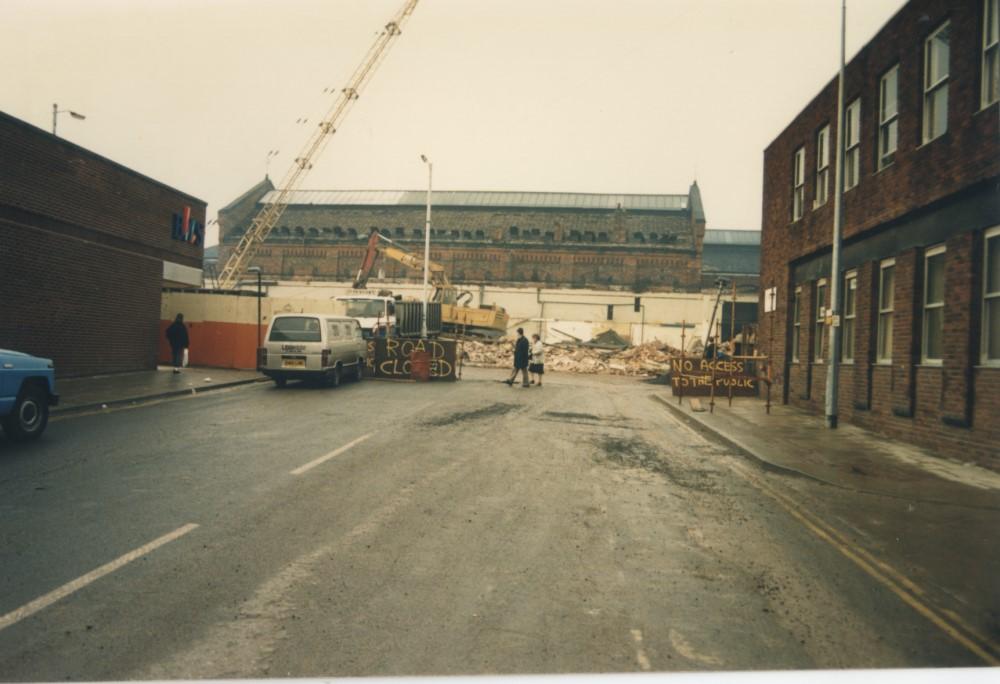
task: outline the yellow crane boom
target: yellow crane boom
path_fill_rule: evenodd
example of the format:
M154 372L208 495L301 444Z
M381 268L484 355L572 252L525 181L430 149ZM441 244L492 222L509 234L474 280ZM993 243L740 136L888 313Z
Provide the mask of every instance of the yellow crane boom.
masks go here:
M226 262L218 278L218 286L223 289L231 289L235 286L259 248L279 220L287 206L292 193L299 187L330 138L334 134L386 55L395 38L400 35L402 25L416 7L418 0L406 0L403 6L378 35L374 43L352 76L347 86L340 91L333 105L306 143L277 188L278 193L274 200L260 210Z

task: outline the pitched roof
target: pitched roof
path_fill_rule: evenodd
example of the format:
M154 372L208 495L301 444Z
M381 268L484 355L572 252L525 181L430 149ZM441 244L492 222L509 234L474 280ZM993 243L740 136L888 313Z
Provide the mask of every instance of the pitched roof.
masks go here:
M688 209L688 195L568 193L543 192L447 191L433 191L432 206L457 207L488 207L602 210L680 211ZM291 193L287 203L291 205L332 205L355 206L363 205L426 206L426 191L342 191L300 190ZM270 191L261 199L261 203L271 203L278 197L278 191Z
M705 231L704 244L721 245L736 245L759 246L761 239L761 232L758 230L738 230L708 229Z

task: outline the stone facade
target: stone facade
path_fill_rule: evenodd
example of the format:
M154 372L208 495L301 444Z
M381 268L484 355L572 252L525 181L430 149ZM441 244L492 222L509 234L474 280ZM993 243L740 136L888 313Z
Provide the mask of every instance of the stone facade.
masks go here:
M705 222L698 185L694 183L686 196L626 196L625 206L591 208L559 206L576 202L584 206L605 203L612 196L592 195L555 195L539 193L435 193L431 242L431 259L446 266L449 277L455 282L624 289L698 291L701 283L701 258ZM285 280L352 280L361 263L366 235L375 228L410 252L422 254L425 211L422 193L396 193L411 199L379 203L379 197L393 193L303 193L297 194L311 203L291 203L252 261L267 275ZM220 211L220 264L224 262L274 186L266 180ZM379 265L388 279L422 279L422 273L410 272L399 263L382 261ZM545 195L542 201L509 199ZM490 197L503 199L500 205L486 204ZM324 196L337 198L324 203ZM479 196L487 200L477 206Z
M910 0L846 66L845 105L860 100L859 181L843 195L844 229L840 278L854 275L854 316L850 328L854 354L840 365L839 418L923 445L943 455L972 460L1000 469L1000 360L988 352L986 287L984 283L1000 217L1000 124L997 102L983 99L983 19L986 0ZM776 291L776 311L767 313L762 296L760 319L761 349L775 360L776 388L786 402L820 412L824 410L827 370L819 335L828 338L829 287L838 85L834 78L765 150L761 288ZM950 54L947 78L946 132L928 140L924 128L929 113L924 86L926 41L944 29ZM891 158L879 158L881 82L884 76L898 67L897 149ZM830 125L830 200L817 202L817 132ZM879 353L879 293L882 268L894 268L895 292L882 306L881 319L892 338ZM942 268L943 307L936 311L926 306L929 259ZM794 215L794 170L797 150L804 150L805 168L801 218ZM1000 321L994 321L991 334L1000 336Z

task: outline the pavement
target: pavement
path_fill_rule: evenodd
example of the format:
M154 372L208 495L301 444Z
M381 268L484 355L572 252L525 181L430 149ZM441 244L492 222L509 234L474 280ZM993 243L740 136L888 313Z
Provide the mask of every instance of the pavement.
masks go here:
M1000 474L974 464L945 459L928 451L855 426L842 424L835 430L826 429L823 417L787 405L772 405L768 415L764 401L754 398L736 398L730 407L722 400L710 413L707 399L700 400L704 411L694 412L687 397L682 405L667 392L655 397L690 426L755 460L770 470L803 477L840 488L919 502L954 505L969 508L1000 510Z
M57 415L136 404L176 396L202 393L267 380L255 371L192 367L184 368L181 373L173 373L171 367L161 366L155 370L121 373L98 376L57 379L57 391L60 396L59 404L53 408L52 414Z

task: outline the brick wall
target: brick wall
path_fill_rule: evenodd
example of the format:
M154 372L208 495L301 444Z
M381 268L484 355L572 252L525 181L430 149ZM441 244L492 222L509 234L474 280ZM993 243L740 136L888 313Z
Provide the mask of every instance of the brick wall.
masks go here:
M855 363L841 367L839 413L841 418L927 447L943 455L975 460L1000 469L995 425L1000 417L1000 405L989 392L996 390L1000 369L977 368L981 331L983 230L1000 222L1000 106L980 107L982 0L910 0L848 64L845 82L845 105L860 97L860 183L844 194L844 268L858 271ZM761 303L761 338L766 352L773 356L786 401L819 412L824 409L825 366L805 360L806 349L812 350L813 294L816 280L829 274L835 164L837 79L833 78L765 150L761 286L778 288L778 311L765 314ZM922 143L924 40L946 21L950 22L950 69L948 83L948 129L944 136ZM945 243L945 318L943 328L944 355L940 365L922 363L924 250ZM877 158L879 82L884 73L898 63L898 147L893 163L879 171ZM880 260L896 259L892 363L876 364L877 301ZM815 207L816 187L817 131L829 123L831 132L830 201ZM801 219L792 221L794 155L798 148L805 148L805 210ZM802 360L796 365L790 359L792 298L796 287L802 287Z
M3 312L0 316L0 346L54 359L58 376L75 376L154 368L164 260L200 269L202 247L171 239L172 216L189 206L193 218L204 223L205 203L0 112L0 289Z

